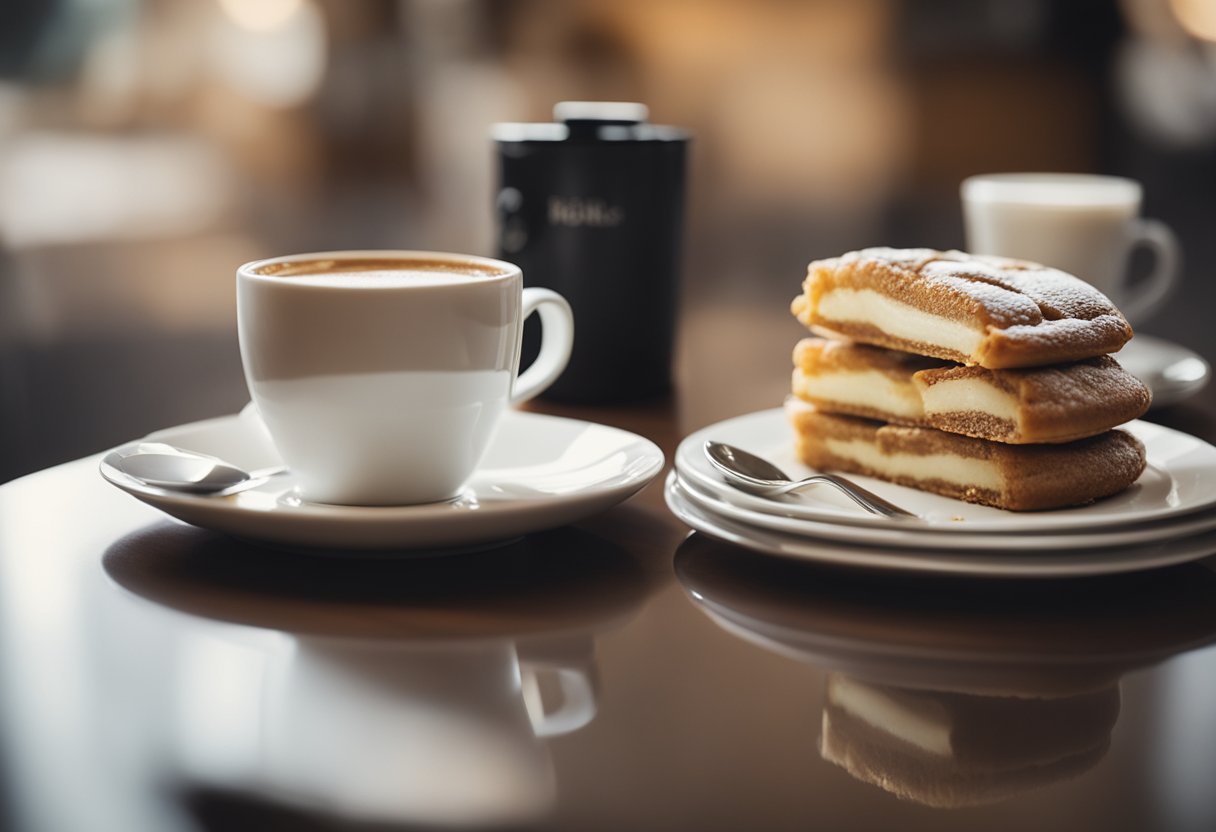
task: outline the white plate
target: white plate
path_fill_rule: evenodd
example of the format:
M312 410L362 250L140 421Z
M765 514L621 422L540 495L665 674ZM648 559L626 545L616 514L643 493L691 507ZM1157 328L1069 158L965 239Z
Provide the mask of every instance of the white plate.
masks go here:
M142 485L103 461L100 472L108 481L141 500L187 523L253 540L334 555L346 551L395 551L480 546L563 525L603 511L629 497L657 476L665 461L661 450L648 440L623 430L572 419L509 410L502 419L486 456L461 497L449 502L399 507L354 507L308 503L298 498L291 475L277 477L258 487L225 497L176 494ZM275 464L279 458L259 423L247 417L230 416L163 430L138 441L164 442L221 458L248 470Z
M995 548L1010 550L1067 549L1092 548L1172 540L1216 529L1216 510L1204 511L1162 521L1106 532L1045 533L995 534L925 531L908 535L906 522L890 526L875 527L819 522L779 512L784 504L780 502L774 512L760 512L737 506L722 499L698 484L676 475L684 497L698 507L714 515L784 534L812 539L845 541L863 544L923 549L964 549L979 550Z
M665 494L667 505L677 517L697 531L718 539L760 552L838 566L896 571L995 577L1048 578L1087 576L1144 570L1200 559L1216 553L1216 532L1210 532L1174 541L1092 549L1021 551L989 548L978 552L956 550L908 549L836 543L783 534L711 514L688 499L673 471L667 480Z
M1192 436L1151 423L1136 421L1124 426L1146 445L1149 466L1136 483L1121 493L1086 506L1040 512L1012 512L960 501L862 476L852 476L858 483L923 518L921 523L899 525L902 532L1036 533L1102 530L1170 519L1216 505L1216 448ZM795 479L815 473L796 458L792 430L783 410L778 408L744 415L709 426L684 438L676 452L675 464L681 475L723 500L740 507L763 513L777 512L815 521L893 528L900 522L865 513L832 488L810 489L777 501L746 494L724 483L703 454L705 440L728 443L768 459Z
M1163 339L1138 333L1115 357L1126 370L1141 380L1150 388L1153 398L1152 407L1162 407L1174 404L1196 393L1208 383L1211 373L1211 368L1208 362L1191 350Z

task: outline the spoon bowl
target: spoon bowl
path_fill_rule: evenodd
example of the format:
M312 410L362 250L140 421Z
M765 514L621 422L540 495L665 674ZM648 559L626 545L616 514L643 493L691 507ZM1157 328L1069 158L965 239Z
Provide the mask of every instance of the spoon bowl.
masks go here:
M163 443L143 443L132 451L121 454L111 454L106 460L111 466L127 476L147 486L163 490L199 495L226 495L257 486L271 477L286 472L283 466L253 471L247 471L217 458L189 451Z
M704 447L706 456L715 469L732 485L742 491L763 496L777 496L821 484L832 486L850 498L863 509L879 516L903 519L917 517L846 478L831 474L819 474L796 480L768 461L746 451L724 443L707 441Z

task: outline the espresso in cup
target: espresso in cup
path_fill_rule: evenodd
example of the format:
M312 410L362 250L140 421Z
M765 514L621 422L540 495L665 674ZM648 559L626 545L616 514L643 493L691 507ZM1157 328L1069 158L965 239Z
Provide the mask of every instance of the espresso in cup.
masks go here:
M296 255L249 263L238 269L238 325L243 365L251 395L279 452L296 477L301 496L309 501L353 505L399 505L440 501L456 497L479 462L507 405L536 396L562 372L570 353L574 325L567 303L551 290L523 289L520 268L502 261L457 254L371 251ZM518 375L522 320L535 309L540 313L545 336L540 357L523 375Z

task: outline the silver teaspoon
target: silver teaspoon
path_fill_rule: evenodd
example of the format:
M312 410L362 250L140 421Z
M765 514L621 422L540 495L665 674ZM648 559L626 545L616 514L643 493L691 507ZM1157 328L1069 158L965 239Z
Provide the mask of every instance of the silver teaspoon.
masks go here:
M184 450L162 443L147 443L134 453L112 461L112 465L123 473L146 485L160 489L195 494L227 494L259 485L269 478L288 470L283 466L252 471L247 471L218 459Z
M768 461L735 447L720 442L706 441L704 451L710 462L730 484L746 492L769 496L776 496L818 484L831 485L849 497L862 508L874 514L894 518L912 518L916 516L849 480L832 474L818 474L799 480L793 480L785 473Z

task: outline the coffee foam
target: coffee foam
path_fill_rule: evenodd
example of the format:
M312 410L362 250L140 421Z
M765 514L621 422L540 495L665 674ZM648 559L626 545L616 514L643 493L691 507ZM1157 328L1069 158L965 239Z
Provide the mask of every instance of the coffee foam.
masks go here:
M320 286L383 288L389 286L445 286L506 276L508 270L476 262L415 259L357 259L353 258L282 261L264 264L253 270L255 274L290 279L294 282Z

